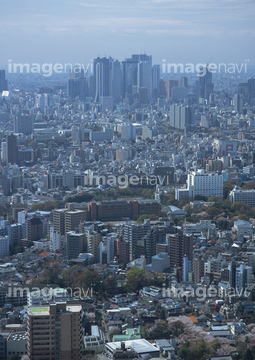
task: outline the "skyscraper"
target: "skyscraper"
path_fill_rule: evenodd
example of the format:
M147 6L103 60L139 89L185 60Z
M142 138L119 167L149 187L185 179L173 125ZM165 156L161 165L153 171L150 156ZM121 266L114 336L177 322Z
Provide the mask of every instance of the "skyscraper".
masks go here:
M138 55L136 54L129 58L125 59L122 63L122 68L123 82L122 80L123 88L122 86L123 92L123 97L127 96L132 96L138 93L140 88L146 88L149 96L151 96L152 86L152 57L145 54Z
M10 164L18 164L18 149L16 137L16 136L12 134L6 137L7 157L7 163Z
M19 134L19 133L23 133L25 135L29 135L33 133L34 129L34 119L33 115L26 114L22 113L19 114L14 117L14 133Z
M29 307L27 313L27 320L28 342L27 347L29 360L43 359L52 360L58 359L61 360L81 360L82 333L81 322L82 306L78 304L73 305L66 303L56 303L50 305L34 307Z
M8 83L6 79L5 78L5 70L0 70L0 93L4 91L7 91L8 89Z
M97 57L94 61L94 79L95 87L94 85L95 91L95 102L100 102L100 98L102 97L106 97L110 96L110 73L109 61L106 57L102 58Z
M152 98L157 99L159 97L160 91L160 65L153 65L152 70Z
M206 67L207 68L201 68L200 71L199 79L196 83L196 86L197 98L203 98L207 100L209 100L209 96L213 94L214 86L214 85L212 82L212 73L208 64Z
M242 114L243 112L243 102L244 104L243 94L235 94L234 97L234 111L237 113Z

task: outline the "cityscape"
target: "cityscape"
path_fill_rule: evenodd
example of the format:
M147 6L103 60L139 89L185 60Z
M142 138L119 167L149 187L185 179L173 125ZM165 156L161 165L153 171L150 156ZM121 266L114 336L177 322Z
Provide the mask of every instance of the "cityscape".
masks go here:
M68 0L39 3L11 1L0 5L0 13L4 15L0 27L0 239L0 360L121 360L136 359L207 360L255 360L255 101L254 4L252 0L208 0L149 0L136 3L111 1L77 2Z

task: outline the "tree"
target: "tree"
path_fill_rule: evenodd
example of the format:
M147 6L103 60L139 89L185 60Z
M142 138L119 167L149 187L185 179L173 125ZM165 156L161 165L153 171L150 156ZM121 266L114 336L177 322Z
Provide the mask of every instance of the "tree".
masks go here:
M74 288L80 269L77 265L70 267L64 270L63 274L62 275L63 281L64 279L65 286L69 287Z
M225 181L223 184L223 198L226 199L228 198L230 191L234 188L234 184L233 183L229 181Z
M98 274L95 270L89 269L88 268L79 274L75 283L75 286L78 287L86 289L86 290L92 286L94 290L98 290L98 288L100 283L100 279Z
M149 219L153 221L156 220L158 220L158 216L154 214L148 214L150 215L145 214L143 215L142 215L137 219L137 223L141 223L141 224L145 221L143 220Z
M140 269L136 267L132 267L127 273L127 280L125 286L126 290L129 292L136 292L142 288L146 285L146 278L145 271L144 269Z
M11 356L10 360L20 360L21 358L19 355L15 354Z
M169 325L169 329L172 336L177 337L179 337L184 331L184 326L183 322L182 322L178 320L174 322Z
M103 288L106 293L114 295L114 294L118 294L119 290L117 286L117 281L115 276L109 275L105 280L104 278L103 284Z

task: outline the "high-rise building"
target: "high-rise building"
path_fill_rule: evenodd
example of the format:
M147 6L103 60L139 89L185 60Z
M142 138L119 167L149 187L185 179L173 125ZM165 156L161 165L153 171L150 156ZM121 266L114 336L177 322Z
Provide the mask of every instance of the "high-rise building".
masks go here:
M95 98L95 102L100 102L101 97L109 97L110 95L110 68L109 61L106 57L102 58L97 57L99 58L94 59L94 68Z
M204 260L202 256L203 255L197 255L193 260L193 267L194 279L194 283L196 284L200 282L201 278L204 274Z
M193 261L193 236L184 234L182 233L184 232L180 231L178 233L173 235L169 235L170 258L170 267L172 268L176 266L178 268L183 268L183 256L187 256L189 261Z
M72 211L66 211L65 214L65 233L76 230L76 229L79 225L79 224L85 220L85 211L81 210L74 210Z
M34 119L33 115L26 114L20 113L14 117L14 133L19 134L19 133L23 133L25 135L29 135L33 133L34 129Z
M153 65L152 70L152 98L156 99L159 98L160 92L160 65Z
M200 79L196 82L197 98L203 98L209 101L209 98L211 94L212 96L214 89L214 85L212 81L212 72L210 68L210 64L205 67L200 69L199 78Z
M192 124L193 115L190 106L186 106L174 104L170 105L170 125L174 127L179 129L183 129L188 126Z
M92 254L93 254L96 261L98 261L99 257L99 245L101 241L101 235L95 231L90 230L86 233L87 239L87 251Z
M146 220L145 219L144 224L139 225L129 224L125 224L123 229L124 241L127 241L129 244L129 248L130 254L129 259L130 257L130 261L132 261L140 256L140 254L137 254L137 243L144 238L148 231L151 227L150 222L150 220Z
M27 234L27 238L28 242L39 240L43 237L43 226L42 222L40 218L36 217L36 215L33 215L31 218L27 219L26 226L27 224L27 231L26 229Z
M254 105L255 101L255 79L250 79L248 80L249 94L249 101L251 105Z
M86 243L86 235L83 233L77 233L73 231L71 231L66 233L66 240L67 258L70 259L75 259L80 255L78 254L86 252L87 248Z
M60 233L61 235L65 235L65 211L66 213L67 209L54 209L53 212L53 224L54 232Z
M19 161L18 156L18 149L16 137L15 135L11 134L6 137L7 156L7 163L10 164L18 164Z
M123 261L126 264L130 263L129 262L129 243L128 241L123 239L123 236L119 236L117 242L117 256L119 260L119 261Z
M148 94L148 98L152 97L151 96L152 88L152 56L143 55L142 57L140 54L140 61L138 64L138 74L137 87L140 94L142 88L146 89Z
M145 54L138 55L136 54L129 58L125 59L122 63L122 71L123 81L122 79L123 98L127 95L133 97L134 95L139 93L139 88L146 88L147 90L148 96L151 96L152 86L152 57Z
M244 292L246 287L248 287L252 282L252 267L241 263L239 267L236 267L236 291L240 294Z
M166 227L162 226L161 227L157 226L152 226L154 227L148 230L146 235L145 236L145 250L144 254L146 259L146 263L149 264L151 263L152 256L156 255L156 244L158 243L162 243L166 241Z
M8 83L5 77L5 70L0 70L0 93L4 91L8 91Z
M179 80L179 87L183 87L187 88L188 86L188 79L185 75L183 78L182 76Z
M67 84L67 94L69 98L69 99L73 99L77 97L79 97L80 100L84 101L89 94L89 88L87 79L84 75L84 70L80 68L76 67L74 69L70 70L69 74L69 78Z
M81 322L82 310L82 306L78 304L73 305L66 303L56 303L48 306L29 307L27 313L27 324L28 338L27 349L29 360L45 359L50 360L81 360L82 335L82 326Z
M235 94L234 97L234 111L237 113L242 114L243 112L243 105L244 103L243 94Z

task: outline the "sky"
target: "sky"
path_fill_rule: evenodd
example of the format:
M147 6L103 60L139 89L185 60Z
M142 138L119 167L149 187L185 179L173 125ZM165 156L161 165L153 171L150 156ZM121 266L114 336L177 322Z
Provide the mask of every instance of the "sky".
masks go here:
M154 64L161 64L163 59L170 63L191 63L195 64L207 62L220 63L235 63L242 64L246 60L255 65L255 0L123 0L10 0L6 1L0 0L0 64L7 64L9 59L14 63L73 63L87 64L94 58L98 56L110 56L121 61L135 53L145 53L152 56Z

